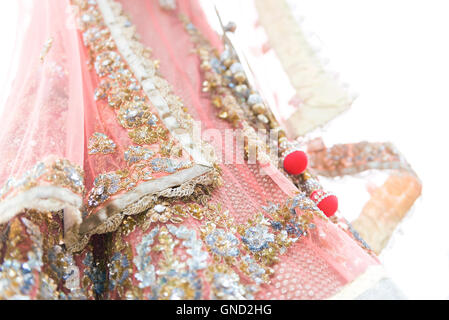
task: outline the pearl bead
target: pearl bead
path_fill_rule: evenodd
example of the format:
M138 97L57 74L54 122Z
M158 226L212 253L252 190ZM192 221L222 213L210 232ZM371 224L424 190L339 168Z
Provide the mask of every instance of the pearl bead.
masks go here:
M257 103L252 106L252 110L257 114L262 114L266 112L266 106L261 103Z
M242 72L238 72L234 74L234 79L239 83L241 83L245 81L246 79L246 77L244 73Z

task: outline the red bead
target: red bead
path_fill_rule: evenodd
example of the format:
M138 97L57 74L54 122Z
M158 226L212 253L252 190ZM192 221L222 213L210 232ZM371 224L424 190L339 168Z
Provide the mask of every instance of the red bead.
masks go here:
M338 198L334 195L330 194L326 194L324 191L320 190L317 190L313 191L310 197L316 204L317 202L317 207L328 217L330 217L334 215L338 209Z
M308 159L306 153L302 151L298 150L297 150L290 153L284 157L283 165L285 170L290 174L294 175L298 175L302 173L306 170L308 162Z

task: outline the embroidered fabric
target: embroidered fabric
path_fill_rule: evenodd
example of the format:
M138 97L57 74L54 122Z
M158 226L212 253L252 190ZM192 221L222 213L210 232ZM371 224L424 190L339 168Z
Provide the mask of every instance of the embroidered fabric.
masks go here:
M0 192L0 222L5 222L26 209L57 211L67 208L66 241L69 248L78 249L86 242L87 233L82 234L84 240L78 242L78 233L83 215L102 217L88 221L90 225L96 221L99 225L89 228L101 233L112 231L122 219L116 215L136 213L137 209L146 209L140 203L155 195L175 197L184 196L192 191L194 183L211 184L217 180L216 171L213 167L214 157L207 145L192 141L193 123L182 109L182 104L161 78L157 76L153 65L143 65L128 55L125 60L114 50L115 42L108 37L109 31L90 29L80 36L77 22L86 27L95 21L95 12L78 17L70 1L46 1L41 4L33 3L30 25L38 27L30 29L24 36L18 74L5 108L5 125L1 127L0 143L3 155L0 173L0 182L3 186ZM150 139L142 142L138 139L141 129L148 129L142 133ZM143 50L136 42L129 42L134 50ZM153 79L141 79L142 74L154 74ZM102 55L93 56L94 49L103 51ZM142 120L148 120L147 126L139 126ZM118 83L127 87L115 87ZM118 102L123 106L117 110ZM115 79L110 84L107 79ZM146 148L134 144L150 146ZM136 81L141 81L143 88ZM136 80L128 65L136 76Z
M92 246L81 253L73 254L67 252L62 244L63 234L63 215L62 211L52 213L47 211L26 210L12 219L7 223L0 226L0 300L9 299L19 300L28 299L50 300L57 299L61 300L74 299L94 299L95 291L92 280L95 276L95 263L92 257Z
M78 11L72 21L80 20L82 30L72 29L74 23L63 24L67 17L71 17L68 0L42 0L33 12L33 23L52 21L42 36L53 34L55 25L60 32L53 36L53 41L44 41L44 64L54 53L56 58L65 57L67 67L76 67L63 73L72 80L68 82L55 81L51 87L61 86L70 93L61 105L67 107L64 128L52 133L53 108L60 105L53 101L49 110L35 106L36 118L28 118L27 123L31 129L22 128L23 153L15 158L9 148L9 158L20 164L12 173L19 174L43 155L29 147L29 137L51 131L47 140L39 140L45 150L44 141L69 136L70 139L61 141L56 149L50 149L57 156L84 168L87 193L83 196L88 209L80 224L73 216L81 216L80 207L64 206L64 239L61 238L61 221L50 215L48 222L42 221L43 212L27 212L8 221L18 225L13 233L6 231L8 240L2 242L1 272L9 272L11 267L23 271L26 280L27 262L35 262L32 273L36 276L42 263L40 251L34 248L52 248L63 255L80 250L70 267L79 269L73 273L64 269L62 281L56 277L68 289L51 296L56 299L72 293L72 288L88 291L82 294L89 298L109 299L327 299L365 272L369 266L379 265L376 259L365 252L345 233L324 217L305 193L295 193L295 188L283 188L276 178L283 175L277 169L262 170L264 163L214 163L212 153L224 160L234 149L238 137L231 135L232 146L225 144L225 134L233 126L218 118L209 98L201 93L202 81L198 56L188 54L194 49L178 15L183 12L219 48L220 42L212 31L196 1L178 1L177 8L169 11L161 9L155 0L113 1L113 0L72 0ZM202 133L207 136L208 129L217 129L220 134L209 141L212 148L202 155L192 141L178 134L184 126L193 127L193 120L201 120ZM176 155L171 160L191 160L192 166L178 166L159 158L144 159L154 153L164 153L160 145L164 135L173 138L173 146L179 145L187 154L185 159ZM16 264L5 263L5 252L14 248L14 241L22 241L19 235L24 226L29 228L25 241L28 246ZM80 181L81 174L74 165L62 170L61 184L66 191L72 188L63 183ZM159 122L156 143L145 143L149 128ZM45 288L24 291L25 297L35 299L44 296ZM16 298L17 295L8 291L12 285L9 281L0 283L6 298ZM145 174L151 168L155 178L145 182L139 174L135 179L132 173ZM54 233L45 233L47 223L60 222ZM64 276L66 271L82 277L72 280ZM136 40L135 29L140 35L141 44L151 47L151 53ZM11 117L11 122L18 127L20 114ZM148 128L142 136L134 129ZM88 155L88 149L105 150ZM58 169L58 165L47 165L48 168ZM102 137L91 144L87 140ZM28 163L19 157L30 158ZM182 98L182 105L174 94ZM34 226L28 223L32 216ZM63 250L63 241L69 250ZM44 234L46 241L37 236ZM27 108L29 101L20 110Z
M19 20L33 26L33 32L27 32L23 35L20 62L2 116L4 122L0 129L0 147L2 151L0 162L0 222L7 221L26 207L48 210L59 210L65 206L79 207L84 189L82 172L77 169L83 165L84 153L84 119L83 100L82 61L79 57L80 47L77 36L63 18L54 19L51 24L41 23L44 16L62 16L58 13L67 13L69 9L66 2L57 2L50 6L44 4L35 8L29 18ZM26 6L20 6L25 18L27 16Z

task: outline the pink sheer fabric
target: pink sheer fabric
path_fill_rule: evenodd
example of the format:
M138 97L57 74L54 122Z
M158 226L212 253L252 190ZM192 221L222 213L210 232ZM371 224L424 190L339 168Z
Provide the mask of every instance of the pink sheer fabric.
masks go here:
M67 159L78 165L82 165L84 158L83 145L84 147L83 132L84 128L83 87L81 70L84 65L81 55L82 51L68 1L47 1L33 7L29 30L24 38L21 50L22 54L14 82L2 116L5 121L1 128L1 146L2 150L1 177L2 181L10 174L20 176L25 170L50 154Z
M153 49L153 56L161 61L161 71L166 79L173 85L176 93L182 97L190 113L201 122L203 129L218 128L222 133L231 127L228 123L217 118L216 111L205 95L201 93L201 82L198 58L192 53L192 45L179 20L177 14L182 13L188 16L194 25L211 38L212 43L220 47L220 42L210 29L197 1L179 1L177 12L162 11L154 1L139 0L131 2L121 1L125 12L129 13L131 20L136 26L143 43ZM316 231L312 231L312 238L300 240L282 256L280 262L274 267L275 274L270 285L264 285L257 298L322 298L329 297L345 284L353 280L370 265L377 264L377 260L368 255L351 239L331 223L318 221ZM257 165L222 164L224 185L213 193L213 201L223 203L237 223L244 223L269 201L281 204L288 197L269 176L261 174ZM219 150L225 150L221 146L213 145Z
M84 159L84 89L81 71L85 64L81 56L82 51L68 2L64 1L46 1L33 7L29 28L24 37L17 71L9 97L3 109L3 124L0 129L0 147L2 151L2 157L0 161L0 183L3 187L0 196L4 199L13 197L30 182L39 180L42 173L41 168L34 167L41 162L52 164L55 159L65 159L74 165L82 166ZM2 206L0 219L9 217L6 213L9 209ZM41 181L34 184L47 184ZM26 14L22 10L22 18ZM16 179L7 181L12 177Z

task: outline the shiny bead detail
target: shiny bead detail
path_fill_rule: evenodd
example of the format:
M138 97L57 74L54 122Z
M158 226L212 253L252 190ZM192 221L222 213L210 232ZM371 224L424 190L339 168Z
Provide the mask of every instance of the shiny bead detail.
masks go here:
M252 106L252 110L257 114L264 114L266 112L266 108L264 104L260 103L257 103Z

